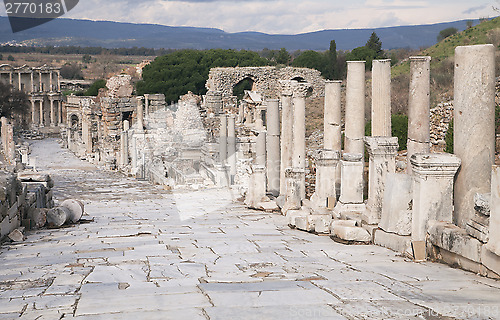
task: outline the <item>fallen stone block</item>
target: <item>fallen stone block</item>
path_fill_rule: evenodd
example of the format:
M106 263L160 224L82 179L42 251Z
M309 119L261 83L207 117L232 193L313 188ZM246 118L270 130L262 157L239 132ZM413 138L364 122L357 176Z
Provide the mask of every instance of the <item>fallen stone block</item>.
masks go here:
M485 194L476 193L474 196L474 209L480 214L486 216L490 216L490 209L491 193Z
M337 227L347 226L351 227L355 227L357 224L358 223L354 220L333 220L331 223L330 227L332 230Z
M438 247L451 252L475 262L480 263L481 261L481 252L482 246L481 242L467 234L466 230L452 224L444 222L434 222L430 223L429 234L429 239L432 244Z
M16 242L21 242L24 240L24 236L22 230L24 230L24 228L21 230L19 227L18 229L14 229L13 231L9 233L8 237L11 241Z
M260 210L261 210L269 212L278 211L279 209L279 208L275 201L268 201L266 202L261 202L257 204L257 208Z
M388 233L381 229L374 230L374 244L387 248L400 253L406 253L411 251L411 236L404 236L392 233Z
M31 228L34 229L38 229L44 227L47 221L47 213L50 209L42 208L30 208L28 211L28 218L30 219L31 223Z
M301 210L288 210L286 214L287 219L288 221L288 225L295 227L296 225L296 218L299 217L303 217L307 216L311 214L309 210L303 209L299 209Z
M372 238L368 231L361 227L357 227L337 225L332 230L332 236L336 237L342 240L351 242L358 242L367 243L371 242Z
M295 218L295 227L300 230L309 232L315 229L312 227L311 226L308 219L309 216L300 216Z
M333 219L331 214L313 214L309 217L314 227L314 232L318 233L319 234L330 234L330 226Z

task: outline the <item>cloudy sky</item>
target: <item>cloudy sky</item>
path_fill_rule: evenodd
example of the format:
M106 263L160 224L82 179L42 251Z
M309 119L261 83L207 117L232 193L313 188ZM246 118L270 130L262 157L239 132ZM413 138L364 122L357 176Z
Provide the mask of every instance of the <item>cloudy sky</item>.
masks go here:
M222 29L228 32L251 31L279 34L293 34L327 29L364 28L433 23L484 17L492 17L500 14L493 10L493 6L500 7L500 0L182 0L80 0L79 4L66 17L139 23L151 23L175 26L211 27Z

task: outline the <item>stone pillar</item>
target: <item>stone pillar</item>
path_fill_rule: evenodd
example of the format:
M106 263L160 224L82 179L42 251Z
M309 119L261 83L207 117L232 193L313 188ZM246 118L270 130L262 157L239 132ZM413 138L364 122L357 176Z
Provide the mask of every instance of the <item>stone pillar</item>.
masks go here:
M123 131L121 132L120 143L120 147L121 147L120 151L120 155L121 165L123 166L127 166L129 162L128 143L128 133L127 131Z
M222 97L222 92L214 91L208 91L206 95L206 101L207 107L208 109L212 109L215 114L219 114L222 113L223 109L222 104L223 104Z
M301 209L302 203L302 187L301 182L304 177L305 180L305 170L300 168L287 168L285 172L286 187L285 204L281 211L285 214L290 210L296 210Z
M407 147L408 151L407 158L407 171L410 175L412 168L410 162L411 156L414 154L430 152L430 65L431 57L425 56L419 57L410 57L410 83L409 94L408 117L408 134Z
M238 108L238 123L242 124L244 122L245 118L245 110L243 101L240 101Z
M246 125L252 124L253 122L253 117L252 112L249 107L248 103L243 101L242 104L243 102L245 113L245 121Z
M50 89L49 87L50 92L51 92L55 91L53 89L54 87L52 83L53 81L53 74L52 69L49 73L49 79L50 85L49 83Z
M315 151L314 157L316 165L316 179L315 192L311 198L311 201L315 208L319 208L334 207L336 203L336 181L333 177L341 176L337 173L338 169L338 165L340 158L340 152L336 150L331 150L323 149Z
M90 128L90 124L89 122L88 115L84 113L82 116L82 138L83 142L85 145L86 153L90 154L91 152L92 154L92 136Z
M21 72L18 72L18 88L21 92L22 90L22 79Z
M31 116L32 124L30 125L35 126L36 124L36 112L35 101L32 97L31 100L31 109L32 113Z
M267 101L267 113L266 117L267 125L267 148L266 146L267 154L267 190L274 196L278 196L280 192L280 123L279 100L274 99Z
M39 75L39 92L43 92L43 84L42 73L40 70Z
M372 108L371 112L372 116L372 137L392 137L391 128L391 59L386 59L384 60L373 60L372 71Z
M341 119L341 85L342 81L328 81L327 79L325 87L324 123L324 149L340 151L341 149L341 126L342 128Z
M137 121L139 133L144 131L144 116L143 101L143 97L137 97Z
M220 117L219 146L219 159L220 163L224 165L226 163L227 159L227 115L225 114L221 114Z
M414 177L413 183L412 234L411 236L412 242L420 242L425 241L430 221L452 222L453 208L453 185L454 177L460 165L460 159L453 155L449 154L413 154L410 160Z
M498 256L500 256L500 195L500 166L495 165L492 167L491 198L491 202L490 206L491 210L490 214L489 231L489 240L486 247L487 249Z
M149 103L150 105L149 101L150 103L149 98L149 94L144 94L145 102L145 114L148 115L150 110L149 109Z
M62 101L60 100L57 101L58 107L58 122L59 124L63 124L64 122L63 114L62 109L63 111L62 106Z
M354 154L344 153L341 162L341 184L339 201L336 207L336 212L353 211L360 212L365 209L364 205L363 190L364 185L363 182L363 175L364 167L363 154Z
M293 88L294 89L293 96L293 131L292 154L292 167L298 171L305 171L306 165L306 161L305 122L306 97L311 85L308 83L301 83L295 82ZM300 178L299 185L300 183L300 190L301 200L305 200L305 172Z
M134 174L137 170L137 164L138 166L137 159L137 140L135 136L133 135L132 136L131 156L131 161L132 171Z
M235 115L229 115L228 119L227 132L227 156L228 164L230 168L229 172L230 174L230 180L231 184L234 184L234 178L237 172L236 143L235 117Z
M14 138L14 127L11 123L7 123L6 132L7 135L6 140L6 152L5 154L10 164L14 165L16 162L16 152Z
M56 123L56 117L54 105L54 100L51 96L51 98L49 98L50 102L50 125L51 127L55 127Z
M344 145L346 153L359 154L364 155L364 140L363 140L365 132L365 61L347 61L347 80L346 99L345 122L345 143Z
M123 123L123 129L124 131L128 131L130 128L130 122L128 120L124 120Z
M280 81L281 89L281 100L282 108L281 115L282 113L281 122L281 156L280 179L283 183L280 184L280 195L284 197L286 193L285 170L292 167L292 156L293 134L293 111L292 98L293 90L291 81L286 80L284 81Z
M266 131L260 131L256 139L256 151L255 164L259 166L265 167L266 165L266 135L267 137Z
M455 213L453 222L463 228L475 213L474 208L474 194L490 192L491 182L491 168L494 163L495 145L495 47L489 44L483 45L456 47L455 52L454 111L454 153L463 161L456 180L455 189Z
M389 173L395 173L396 161L396 156L399 146L397 137L365 137L365 141L369 156L369 174L368 197L366 209L362 219L369 224L376 224L380 222L382 211L382 205L384 196L386 179Z
M39 118L40 127L44 127L44 118L43 101L43 97L40 101L40 110L39 108L40 120Z
M35 91L34 86L34 74L35 73L31 72L31 92L33 93Z

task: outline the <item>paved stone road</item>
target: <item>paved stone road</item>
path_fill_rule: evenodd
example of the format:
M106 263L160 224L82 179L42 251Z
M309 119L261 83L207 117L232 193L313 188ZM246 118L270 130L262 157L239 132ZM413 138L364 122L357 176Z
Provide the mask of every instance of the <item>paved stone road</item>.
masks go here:
M374 246L344 246L324 237L289 229L281 216L250 211L231 201L231 193L223 190L169 193L157 187L96 168L59 148L56 140L45 140L32 146L39 168L50 172L56 183L56 196L59 200L69 197L84 199L87 214L96 221L62 229L31 232L25 242L18 244L4 244L0 250L0 319L68 319L247 319L500 319L500 282L484 278L440 264L411 262L386 249Z

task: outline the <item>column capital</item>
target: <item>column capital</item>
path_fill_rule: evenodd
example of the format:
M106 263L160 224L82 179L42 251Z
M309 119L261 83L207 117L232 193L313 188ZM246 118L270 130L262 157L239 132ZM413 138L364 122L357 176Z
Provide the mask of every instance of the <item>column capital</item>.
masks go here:
M368 152L370 156L379 155L391 155L395 156L399 148L398 139L397 137L364 137L365 144Z
M306 172L305 169L301 168L297 168L291 167L293 168L286 168L285 171L285 176L286 178L299 179L303 174L304 176Z
M412 172L417 176L431 176L447 178L452 178L455 174L459 168L461 164L461 160L457 156L450 154L445 153L439 154L432 154L415 154L411 156L410 161L412 168Z
M342 156L342 160L345 162L362 162L363 156L363 154L357 153L344 153Z
M421 62L425 62L429 61L429 62L431 61L431 57L429 56L413 56L409 57L410 61Z

